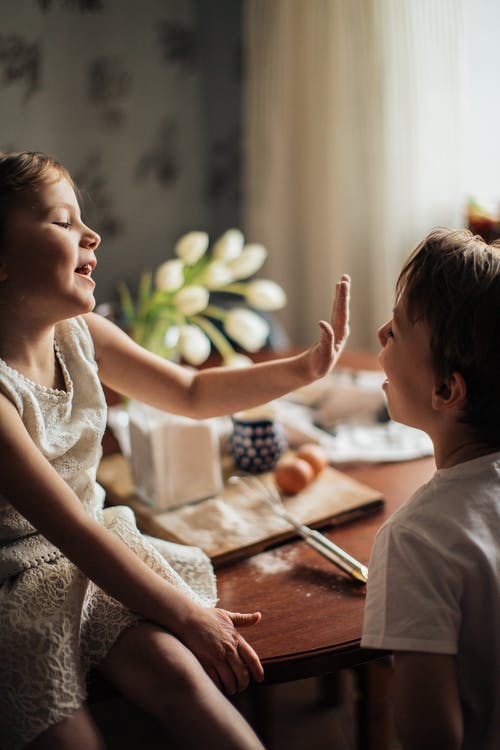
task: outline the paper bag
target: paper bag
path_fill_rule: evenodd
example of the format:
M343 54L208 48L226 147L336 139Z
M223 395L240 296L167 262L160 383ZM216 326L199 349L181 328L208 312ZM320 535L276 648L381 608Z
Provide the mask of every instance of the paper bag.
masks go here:
M223 486L220 461L219 436L213 420L196 420L167 413L138 402L132 402L128 405L131 452L130 461L136 493L156 510L160 511L181 505L185 503L210 497L220 492Z

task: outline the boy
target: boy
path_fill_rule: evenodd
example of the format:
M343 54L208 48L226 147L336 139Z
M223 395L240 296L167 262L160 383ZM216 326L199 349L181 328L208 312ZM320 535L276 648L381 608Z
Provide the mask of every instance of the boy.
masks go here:
M467 231L435 230L415 249L398 278L393 318L377 332L383 348L379 359L388 378L383 385L391 418L428 432L434 444L437 473L386 522L377 535L371 557L362 646L394 650L394 707L397 730L404 750L423 749L499 750L500 738L500 244L488 245Z

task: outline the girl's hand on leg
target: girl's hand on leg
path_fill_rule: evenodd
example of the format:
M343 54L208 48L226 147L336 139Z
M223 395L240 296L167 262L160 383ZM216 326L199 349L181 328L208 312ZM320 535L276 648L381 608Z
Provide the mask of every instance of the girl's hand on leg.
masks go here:
M250 677L257 681L262 681L264 675L262 666L256 653L236 628L248 627L259 622L261 618L260 612L243 614L230 612L219 608L197 610L196 621L189 623L182 633L181 639L196 656L207 673L219 688L230 695L243 690L248 686Z

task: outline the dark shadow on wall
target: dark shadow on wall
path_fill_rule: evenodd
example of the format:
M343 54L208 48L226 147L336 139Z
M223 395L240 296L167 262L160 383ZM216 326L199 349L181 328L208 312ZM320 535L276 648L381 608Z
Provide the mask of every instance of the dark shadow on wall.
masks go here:
M134 290L142 271L154 268L173 254L174 243L181 234L192 229L207 230L212 241L227 228L241 226L241 0L143 0L134 4L109 0L0 0L0 73L0 150L42 150L55 156L68 167L82 191L84 219L103 236L96 276L96 302L117 300L116 283L121 278Z

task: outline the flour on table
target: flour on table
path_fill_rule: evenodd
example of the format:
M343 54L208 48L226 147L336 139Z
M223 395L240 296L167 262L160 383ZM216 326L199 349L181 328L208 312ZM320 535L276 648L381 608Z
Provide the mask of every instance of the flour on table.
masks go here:
M186 505L154 515L155 522L173 534L185 544L201 547L212 558L247 549L261 549L294 534L288 523L280 517L265 498L267 494L264 485L271 487L273 480L272 472L260 475L258 483L250 478L245 479L246 488L242 488L241 483L228 483L219 495L199 502ZM326 467L314 481L303 491L283 498L286 509L297 521L310 525L317 525L335 516L381 503L379 492L330 467Z
M288 571L294 567L293 556L288 548L281 548L273 550L253 556L249 559L249 563L256 572L268 575L276 574Z
M221 495L196 504L189 505L155 516L157 520L180 538L191 544L201 547L209 556L219 554L225 550L245 546L258 541L267 536L281 533L289 529L288 524L270 510L262 499L244 493L233 487L228 487Z

